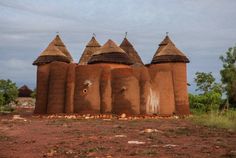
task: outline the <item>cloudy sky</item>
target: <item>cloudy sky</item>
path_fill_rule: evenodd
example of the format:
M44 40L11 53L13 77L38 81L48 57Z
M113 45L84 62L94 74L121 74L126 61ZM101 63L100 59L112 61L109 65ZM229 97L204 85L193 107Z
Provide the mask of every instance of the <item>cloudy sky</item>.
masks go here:
M226 52L228 48L235 45L236 41L236 0L132 0L52 0L48 1L44 0L0 0L0 79L11 79L19 86L26 84L33 88L35 87L36 77L36 67L32 66L32 63L54 37L58 31L68 49L77 63L86 44L90 39L94 32L98 40L102 45L109 37L119 44L124 37L125 32L128 32L128 38L133 44L145 63L149 63L157 48L159 43L165 37L165 32L169 32L170 36L178 48L184 52L192 62L188 66L188 79L189 83L193 83L194 75L196 71L212 72L215 77L220 80L219 70L221 69L221 63L218 57ZM194 86L190 86L190 91L193 92Z

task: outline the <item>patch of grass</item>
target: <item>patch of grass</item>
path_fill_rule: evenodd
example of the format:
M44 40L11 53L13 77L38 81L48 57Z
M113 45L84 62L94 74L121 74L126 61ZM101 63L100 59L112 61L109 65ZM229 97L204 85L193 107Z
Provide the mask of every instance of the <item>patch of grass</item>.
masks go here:
M0 113L4 113L2 114L7 113L5 114L13 112L14 110L12 107L8 106L0 106Z
M157 150L149 149L147 150L145 150L141 153L146 156L152 156L150 157L155 156L156 157L159 153L158 154Z
M193 121L195 123L209 127L218 128L230 129L236 131L236 111L234 110L229 110L223 113L213 112L201 114L196 114L190 117L189 119Z
M0 135L0 142L3 141L7 141L11 140L11 138L7 136L3 135Z

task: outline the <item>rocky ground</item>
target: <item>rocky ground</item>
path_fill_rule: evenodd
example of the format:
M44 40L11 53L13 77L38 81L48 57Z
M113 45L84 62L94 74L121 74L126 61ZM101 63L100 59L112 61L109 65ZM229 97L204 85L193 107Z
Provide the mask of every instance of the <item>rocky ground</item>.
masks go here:
M67 157L71 158L82 157L133 157L177 157L181 158L190 157L197 157L201 158L208 157L212 158L214 157L231 158L236 157L236 132L222 129L214 129L196 125L187 119L181 119L177 117L166 118L154 117L126 117L125 115L118 117L107 115L98 115L94 116L86 115L82 116L74 115L46 115L40 116L32 114L33 106L24 106L22 109L18 107L18 111L12 114L5 114L0 115L0 158L22 158L57 157Z

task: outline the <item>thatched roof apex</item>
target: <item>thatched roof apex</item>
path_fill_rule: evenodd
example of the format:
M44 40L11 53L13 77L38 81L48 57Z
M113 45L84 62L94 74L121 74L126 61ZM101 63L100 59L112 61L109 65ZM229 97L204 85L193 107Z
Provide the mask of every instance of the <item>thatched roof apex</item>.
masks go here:
M59 50L58 47L57 48L53 42L51 42L48 46L40 55L41 56L46 56L50 55L54 56L58 55L61 56L65 56L66 58L66 55Z
M135 63L135 64L139 64L143 65L143 63L140 57L137 52L133 46L126 37L125 37L121 44L120 45L120 46L128 55Z
M87 47L101 47L101 46L94 36L93 36L86 46Z
M175 47L175 45L167 35L164 40L159 44L159 48L157 50L153 58L151 63L153 64L157 63L172 62L180 62L189 63L189 59L186 57L184 53L179 50L179 49Z
M120 45L120 47L133 47L133 46L126 37L125 37Z
M70 62L70 59L55 46L53 42L51 42L48 46L40 55L33 63L33 65L40 65L48 63L55 61L69 62L68 63Z
M95 54L99 54L110 53L125 53L125 51L118 46L117 45L115 42L110 39L109 39L99 50L95 52Z
M173 44L174 46L174 44L171 39L170 39L168 35L167 34L163 41L158 45L160 46L167 45L169 43Z
M89 60L96 51L98 51L98 48L99 50L101 46L100 45L97 40L96 40L94 36L93 36L86 46L85 50L84 50L82 55L81 56L80 61L79 59L79 64L83 65L87 65L87 64Z
M117 47L116 43L109 39L99 50L95 52L93 56L92 56L88 62L88 64L101 63L114 63L130 65L135 63L134 62L125 52L125 51L118 46Z
M72 63L73 59L70 53L67 49L65 45L61 39L59 35L56 35L56 36L52 42L50 43L52 43L64 54L69 58Z

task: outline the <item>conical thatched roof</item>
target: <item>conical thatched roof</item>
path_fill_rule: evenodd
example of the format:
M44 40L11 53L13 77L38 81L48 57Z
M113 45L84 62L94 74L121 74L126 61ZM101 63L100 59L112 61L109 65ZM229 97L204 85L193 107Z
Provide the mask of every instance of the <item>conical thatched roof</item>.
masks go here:
M99 63L116 63L129 65L134 64L134 62L125 52L125 51L118 46L113 41L109 39L99 50L95 52L93 56L92 56L88 62L88 64Z
M176 48L174 44L169 37L170 36L166 36L164 40L159 44L159 47L156 52L152 60L151 64L161 63L172 62L180 62L189 63L189 59L185 56L185 54L181 52L178 48Z
M48 46L40 55L33 63L33 65L40 65L49 63L55 61L60 61L70 63L70 59L57 48L53 42L51 42Z
M120 48L122 48L135 63L135 64L139 64L143 65L143 63L140 57L137 52L134 48L132 44L130 43L126 37L125 37L121 44L120 43Z
M71 54L69 52L61 39L59 35L56 35L56 36L52 42L52 44L53 42L55 46L64 54L69 58L72 63L73 60Z
M87 64L89 60L92 56L101 46L95 38L94 35L91 40L90 40L86 46L86 47L80 59L79 64L84 65L86 65Z

